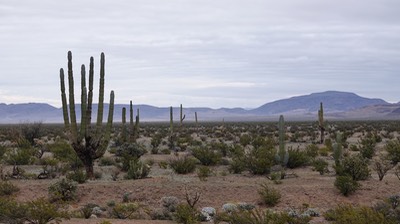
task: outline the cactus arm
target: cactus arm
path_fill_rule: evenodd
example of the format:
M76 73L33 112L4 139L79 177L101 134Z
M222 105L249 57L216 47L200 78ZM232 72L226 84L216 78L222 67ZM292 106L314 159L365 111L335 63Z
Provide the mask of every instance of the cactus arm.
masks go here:
M139 137L139 121L140 117L139 117L140 115L139 108L137 108L137 114L135 118L136 118L135 125L135 139Z
M114 97L115 99L114 91L111 91L110 96L110 100L108 116L107 124L106 129L106 134L105 138L107 142L109 141L111 133L113 119L114 107Z
M86 76L85 65L82 65L81 68L81 126L80 131L81 137L86 137L87 129L86 123L87 121L87 111L86 113L87 107L87 95L86 80Z
M101 53L100 66L100 75L99 94L98 110L97 119L97 131L100 132L101 132L101 128L103 119L103 115L104 99L104 93L105 67L105 57L104 53Z
M66 129L69 129L69 121L68 108L66 96L65 91L65 84L64 75L64 71L61 67L60 72L60 79L61 93L62 105L63 113L64 125Z
M69 92L69 102L70 116L71 122L70 126L72 142L77 143L78 139L77 129L76 116L75 108L74 91L74 84L72 66L72 54L70 50L68 53L68 72Z
M93 57L90 58L89 73L89 84L87 106L87 128L89 129L91 125L92 111L93 95L94 71L94 61Z
M124 106L122 109L122 134L121 139L122 137L122 142L125 142L126 140L126 109Z

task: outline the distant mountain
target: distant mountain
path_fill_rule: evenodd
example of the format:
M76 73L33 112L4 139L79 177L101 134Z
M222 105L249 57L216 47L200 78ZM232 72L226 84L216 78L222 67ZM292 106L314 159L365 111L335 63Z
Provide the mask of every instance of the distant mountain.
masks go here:
M286 119L315 119L321 101L323 103L325 115L333 119L400 119L400 104L390 104L381 99L373 99L362 97L352 93L333 91L326 91L328 92L316 93L279 100L265 104L258 108L250 110L239 108L227 108L213 109L204 107L192 108L184 108L184 113L186 117L185 121L194 121L194 115L196 111L200 121L220 121L224 118L226 121L271 120L276 120L280 114L284 114ZM35 122L52 123L62 123L62 109L54 107L50 105L41 103L9 104L0 104L0 123L14 123ZM158 107L147 105L134 105L134 114L136 115L136 110L140 109L140 119L143 121L169 121L169 107ZM116 104L114 110L114 121L121 122L122 107L127 107L127 119L129 116L129 105L120 104ZM173 107L175 123L179 120L179 107ZM104 121L106 121L108 112L108 104L105 104L104 112ZM76 105L76 111L78 120L80 120L80 106ZM93 105L93 118L97 113L97 105Z
M298 96L287 99L284 99L265 104L260 107L251 111L258 115L262 114L266 115L279 114L298 114L313 113L319 110L320 102L323 102L323 105L325 112L343 112L360 108L371 105L385 105L390 104L385 101L381 99L372 99L359 96L353 93L333 91L328 91L320 93L313 93L309 95Z

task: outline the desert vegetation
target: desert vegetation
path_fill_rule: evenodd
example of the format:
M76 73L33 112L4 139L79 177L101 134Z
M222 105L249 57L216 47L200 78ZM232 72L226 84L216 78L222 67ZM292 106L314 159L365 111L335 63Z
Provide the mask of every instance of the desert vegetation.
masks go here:
M311 220L323 222L346 223L342 220L383 220L379 223L398 223L400 215L398 208L400 202L398 189L400 178L398 154L400 155L398 121L365 121L329 122L325 127L324 143L320 143L320 125L317 121L301 122L284 122L282 117L278 122L196 123L184 122L171 130L171 123L142 123L133 133L122 123L114 124L110 132L110 143L102 155L93 162L93 178L89 178L85 165L71 144L70 133L61 125L35 123L15 125L2 125L0 132L1 179L0 186L0 218L3 222L32 223L65 222L73 223L96 217L96 223L104 222L118 223L122 220L131 219L166 222L193 223L209 220L232 223L282 223L277 221L296 219L295 223L307 223Z

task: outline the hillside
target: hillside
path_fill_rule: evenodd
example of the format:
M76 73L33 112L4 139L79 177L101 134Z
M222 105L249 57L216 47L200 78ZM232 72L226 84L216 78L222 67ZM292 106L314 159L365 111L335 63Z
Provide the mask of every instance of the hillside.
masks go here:
M257 108L250 110L246 110L242 108L227 108L213 109L205 107L183 108L186 115L186 121L194 121L194 113L198 113L199 120L204 121L220 121L224 119L227 121L272 120L276 119L280 114L284 114L287 119L297 120L314 119L319 108L320 102L323 102L325 114L334 119L395 119L400 118L400 104L390 104L381 99L374 99L362 97L353 93L333 91L326 91L328 92L317 93L278 100L273 102L267 103ZM37 121L47 123L62 123L62 110L47 104L39 103L27 103L25 104L0 104L0 123L15 123L32 122ZM169 121L169 107L159 107L148 105L134 105L134 113L139 107L140 113L140 119L143 121ZM114 119L117 123L121 121L121 112L123 107L129 108L129 105L121 104L116 104L114 111ZM174 106L174 119L177 120L179 116L179 108ZM76 105L77 115L80 118L80 106ZM94 116L96 117L97 105L93 105ZM105 111L108 111L108 105L105 103ZM106 120L107 113L105 113L104 120Z

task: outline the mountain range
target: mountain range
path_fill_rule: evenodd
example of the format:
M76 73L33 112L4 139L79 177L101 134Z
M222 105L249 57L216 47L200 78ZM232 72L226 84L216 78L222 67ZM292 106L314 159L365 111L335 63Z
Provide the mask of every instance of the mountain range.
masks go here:
M283 114L287 120L315 120L321 102L323 102L325 117L328 119L400 119L400 104L391 104L381 99L374 99L362 97L354 93L334 91L325 91L327 92L316 93L279 100L265 104L255 109L231 108L227 108L213 109L204 107L188 108L184 108L184 113L186 116L186 121L194 121L194 115L196 111L200 121L222 121L223 119L227 121L250 121L277 120L280 114ZM62 109L54 107L48 104L40 103L8 104L0 104L0 123L21 123L32 122L55 123L62 123ZM169 107L158 107L147 105L134 105L135 113L138 108L140 112L140 119L143 121L169 121ZM128 104L116 104L114 110L114 121L121 122L122 107L130 108ZM179 120L179 109L177 106L174 110L174 116L175 120ZM93 117L96 117L97 105L93 105ZM104 120L106 120L108 106L106 103L105 110ZM76 105L77 113L77 117L80 117L79 105Z

